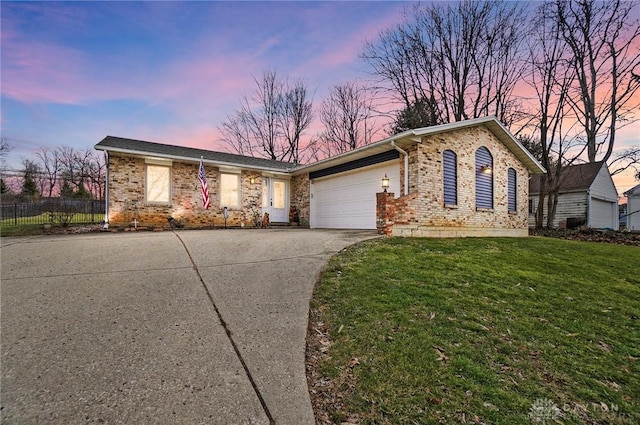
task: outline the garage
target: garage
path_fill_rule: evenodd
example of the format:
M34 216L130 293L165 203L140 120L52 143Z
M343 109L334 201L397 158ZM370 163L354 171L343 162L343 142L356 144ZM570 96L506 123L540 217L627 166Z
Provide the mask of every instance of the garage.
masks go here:
M311 199L310 228L356 229L376 229L376 193L382 192L381 183L385 174L390 178L390 191L398 196L400 189L400 162L396 159L377 164L311 179Z

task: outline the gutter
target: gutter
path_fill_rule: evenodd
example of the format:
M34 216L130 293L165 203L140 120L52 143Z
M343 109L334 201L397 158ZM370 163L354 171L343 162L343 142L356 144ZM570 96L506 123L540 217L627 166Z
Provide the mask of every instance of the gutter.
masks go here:
M408 153L399 147L395 144L395 140L391 140L391 146L399 152L404 155L404 196L408 195Z
M108 152L111 151L118 153L122 153L134 155L142 157L150 157L182 161L193 163L197 163L200 161L192 157L185 157L177 155L171 155L121 148L117 148L109 146L103 146L95 145L94 149ZM270 172L276 174L289 174L295 167L294 163L291 167L284 169L254 165L233 163L222 161L212 160L204 158L203 162L210 165L233 168L254 170L266 172Z

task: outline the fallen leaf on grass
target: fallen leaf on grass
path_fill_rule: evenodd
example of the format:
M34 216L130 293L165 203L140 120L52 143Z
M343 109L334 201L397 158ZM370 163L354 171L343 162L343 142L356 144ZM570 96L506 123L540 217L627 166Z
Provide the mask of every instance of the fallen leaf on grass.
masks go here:
M607 353L611 353L612 351L612 350L611 346L607 344L602 341L599 341L599 345L602 350Z
M445 355L445 351L443 348L435 346L433 346L433 347L437 354L438 355L437 360L440 361L444 362L446 363L449 359L449 357Z
M442 403L442 399L437 397L429 397L428 400L429 403L438 405Z
M353 368L357 365L360 365L359 359L357 357L353 357L349 362L348 364L349 368Z

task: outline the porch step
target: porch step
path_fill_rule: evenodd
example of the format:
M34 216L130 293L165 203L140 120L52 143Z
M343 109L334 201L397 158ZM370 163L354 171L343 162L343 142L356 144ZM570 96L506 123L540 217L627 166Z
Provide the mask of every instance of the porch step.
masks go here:
M287 222L270 222L269 225L273 227L287 227L291 226L291 224Z

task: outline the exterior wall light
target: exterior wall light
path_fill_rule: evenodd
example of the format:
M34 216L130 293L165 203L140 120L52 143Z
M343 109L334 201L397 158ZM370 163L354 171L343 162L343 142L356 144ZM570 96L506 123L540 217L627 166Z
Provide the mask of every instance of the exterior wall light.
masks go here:
M250 184L253 184L251 185L255 184L255 179L256 178L252 177L250 179Z
M492 170L492 167L489 165L485 165L480 167L480 172L486 174L491 174Z
M383 192L387 192L388 187L389 189L390 181L387 175L385 173L385 175L382 179L382 186Z

